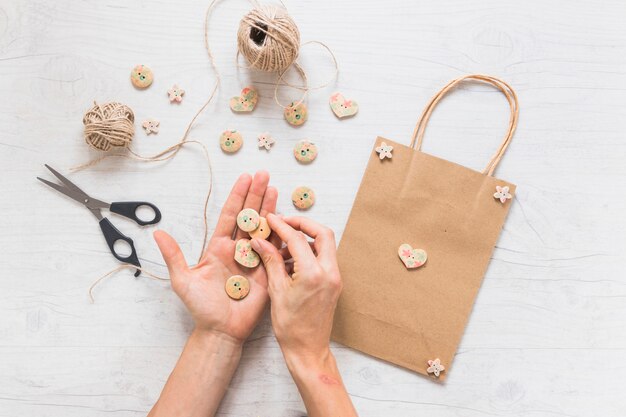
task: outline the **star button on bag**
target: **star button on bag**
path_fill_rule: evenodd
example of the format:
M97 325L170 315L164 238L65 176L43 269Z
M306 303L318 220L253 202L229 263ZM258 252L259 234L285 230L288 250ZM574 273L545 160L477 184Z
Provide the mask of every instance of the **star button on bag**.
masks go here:
M452 81L430 100L416 126L410 147L380 137L376 140L338 250L339 265L344 285L336 311L332 336L333 340L376 357L439 380L445 379L450 369L480 286L515 193L515 185L492 176L512 139L518 121L518 101L515 93L507 83L494 77L482 75L467 75ZM445 95L466 79L492 84L505 95L511 109L507 134L485 169L479 172L422 152L421 147L426 126L434 108ZM379 157L381 146L393 147L393 159Z

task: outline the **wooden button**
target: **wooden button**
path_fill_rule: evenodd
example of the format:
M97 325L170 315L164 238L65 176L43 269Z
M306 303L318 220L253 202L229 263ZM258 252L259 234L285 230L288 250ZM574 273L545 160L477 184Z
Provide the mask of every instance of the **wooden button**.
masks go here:
M315 160L318 154L318 150L317 146L313 143L307 140L300 140L295 146L293 152L295 157L299 162L307 164Z
M441 363L440 359L439 358L432 360L428 360L427 362L429 366L426 371L430 374L431 373L435 375L435 377L439 377L441 372L445 371L445 367Z
M144 65L137 65L132 69L130 77L132 84L137 88L143 89L148 87L152 84L153 80L153 74L151 69Z
M225 284L225 291L229 297L235 300L240 300L244 298L249 294L250 288L250 284L247 278L240 275L236 275L229 277Z
M380 160L387 158L391 159L392 157L393 146L389 145L382 141L380 146L375 148L376 153L378 153Z
M299 209L304 210L308 209L314 205L315 201L315 194L311 188L304 186L302 186L295 189L292 194L292 201L295 207Z
M302 102L298 104L292 103L284 109L284 117L288 123L294 126L299 126L305 123L308 118L308 110L306 105Z
M339 118L343 118L348 117L355 115L358 111L358 105L356 101L347 99L340 93L336 93L331 96L329 102L330 106L335 115Z
M257 90L250 86L244 88L241 92L240 96L236 96L231 98L229 104L231 109L235 112L251 112L255 107L258 101L258 94Z
M254 230L249 232L249 234L251 238L263 239L267 239L271 233L271 229L265 217L260 217L259 219L259 223L258 227Z
M251 232L255 230L259 227L260 216L255 210L248 208L240 211L237 217L237 224L240 229L246 232Z
M168 91L169 100L173 103L174 102L178 103L182 102L183 96L185 94L185 90L181 88L176 84L174 84Z
M249 239L239 239L236 243L234 258L236 262L245 267L249 268L253 268L259 265L260 261L260 258L258 254L252 250Z
M223 151L229 153L235 153L240 149L243 144L243 140L242 136L238 131L234 130L227 130L221 133L220 140L220 146Z
M421 266L426 262L427 258L427 253L422 249L413 249L411 245L405 243L400 246L398 250L398 254L400 258L404 264L406 268L410 269L417 268Z
M144 121L143 120L142 126L144 129L147 135L153 133L157 134L159 131L159 126L160 122L158 120L152 119L148 119Z

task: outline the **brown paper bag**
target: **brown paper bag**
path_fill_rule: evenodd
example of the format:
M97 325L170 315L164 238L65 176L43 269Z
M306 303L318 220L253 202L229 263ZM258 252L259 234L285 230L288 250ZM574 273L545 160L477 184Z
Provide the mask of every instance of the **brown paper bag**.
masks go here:
M468 75L452 81L433 97L420 118L409 147L380 137L376 141L338 250L339 264L344 286L336 311L332 337L334 341L428 376L429 360L439 359L445 369L438 378L444 379L450 368L493 250L511 204L511 200L495 198L496 186L508 186L510 195L514 195L516 186L491 176L513 137L518 117L517 97L509 85L493 77L480 75ZM483 172L478 172L420 151L424 130L434 107L443 96L464 80L468 79L492 84L504 93L511 107L508 134ZM427 252L427 262L419 268L407 269L398 254L399 246L406 243ZM393 147L391 159L380 159L375 150L384 142Z

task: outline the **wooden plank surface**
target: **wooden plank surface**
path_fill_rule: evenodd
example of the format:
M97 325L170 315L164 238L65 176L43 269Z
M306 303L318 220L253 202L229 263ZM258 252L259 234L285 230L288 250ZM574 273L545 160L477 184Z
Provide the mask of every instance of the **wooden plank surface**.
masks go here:
M623 122L626 110L626 4L622 1L400 1L323 0L287 3L304 40L322 40L334 50L341 68L338 82L309 96L310 120L299 130L287 125L272 98L274 77L235 69L235 34L239 19L250 7L245 1L220 1L209 30L223 81L217 100L208 107L191 136L209 146L214 167L215 192L208 213L211 228L233 180L243 171L268 170L280 193L279 210L291 215L290 190L304 183L315 189L319 201L309 214L341 234L376 135L407 143L418 116L428 99L451 78L474 71L499 76L511 83L521 97L520 127L496 175L518 185L516 198L479 295L452 371L443 385L337 345L333 347L349 391L361 416L518 416L625 416L626 408L626 282L623 265L626 251L626 145ZM193 325L168 284L121 272L95 289L96 304L90 305L86 290L97 277L116 266L90 213L35 182L45 162L64 171L97 155L82 142L82 115L94 101L120 101L133 107L138 121L151 116L161 120L161 133L148 137L139 130L133 145L141 154L152 154L177 141L215 82L202 42L205 1L45 0L0 0L0 202L0 417L142 416L151 408ZM147 164L117 159L71 176L80 186L106 200L143 199L156 203L165 214L160 226L178 238L189 261L196 259L202 240L201 208L208 177L201 150L190 145L168 164ZM426 133L425 151L477 169L484 167L504 133L508 110L501 94L486 87L469 85L441 103ZM220 411L219 416L296 417L305 414L301 400L286 368L266 317L245 348L243 360ZM152 230L115 218L115 224L134 239L143 264L162 274L166 269L151 237ZM234 115L226 102L251 80L261 91L260 105L251 116ZM313 45L302 49L302 62L313 83L323 82L333 71L327 56ZM354 119L338 122L327 107L328 97L335 89L359 101L361 110ZM311 166L299 166L291 155L293 144L306 137L320 144L320 156ZM247 141L236 156L223 155L217 145L218 133L227 128L240 129ZM130 69L139 62L152 66L156 83L146 91L134 90L127 79ZM270 153L256 149L256 135L269 130L279 142ZM181 106L168 103L165 91L176 82L188 91ZM281 91L282 99L297 97L293 91Z

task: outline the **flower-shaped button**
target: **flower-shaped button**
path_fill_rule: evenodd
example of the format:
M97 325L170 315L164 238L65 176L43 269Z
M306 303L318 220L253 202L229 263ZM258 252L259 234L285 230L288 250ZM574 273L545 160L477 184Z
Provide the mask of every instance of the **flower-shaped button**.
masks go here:
M376 153L378 153L380 160L387 158L391 159L392 158L392 154L393 146L389 145L382 141L380 146L375 148Z
M144 129L147 135L152 134L150 133L155 133L155 134L159 132L159 126L160 122L158 120L152 119L148 119L144 121L143 120L142 126Z
M432 360L428 360L427 364L428 363L429 367L427 368L427 372L433 374L437 377L439 377L441 372L445 371L445 367L441 364L441 362L439 358Z
M180 103L182 100L185 93L185 90L184 90L177 85L175 84L173 87L168 90L168 93L170 102L175 102Z
M275 140L270 136L271 135L267 132L258 136L258 147L260 148L264 148L269 151L271 147L275 142Z
M494 198L499 199L502 204L504 204L508 199L512 199L512 196L509 191L509 186L496 186L496 191L493 195Z

